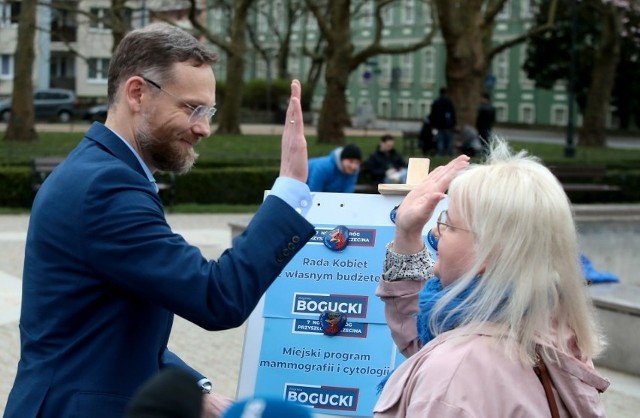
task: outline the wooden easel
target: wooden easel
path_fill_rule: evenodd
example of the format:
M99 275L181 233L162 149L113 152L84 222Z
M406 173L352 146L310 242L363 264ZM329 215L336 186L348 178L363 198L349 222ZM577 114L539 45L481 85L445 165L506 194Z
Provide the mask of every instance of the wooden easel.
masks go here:
M410 158L409 160L407 172L407 179L405 184L378 184L378 192L383 195L407 195L413 188L413 187L421 182L429 172L430 162L429 158Z

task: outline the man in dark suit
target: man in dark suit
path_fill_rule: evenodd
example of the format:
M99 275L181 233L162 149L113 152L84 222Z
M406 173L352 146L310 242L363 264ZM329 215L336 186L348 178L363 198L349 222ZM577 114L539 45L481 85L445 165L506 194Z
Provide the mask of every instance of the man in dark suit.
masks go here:
M483 92L481 98L481 102L478 109L476 121L476 127L483 149L483 154L488 154L493 125L494 125L496 117L496 110L490 100L490 96L488 92Z
M186 31L164 24L155 24L128 34L120 43L111 60L108 78L109 113L105 125L94 123L80 143L43 184L34 200L26 245L20 325L21 355L16 377L5 411L5 418L121 417L134 392L162 369L171 365L187 371L206 393L212 384L166 348L175 313L208 330L221 330L241 326L280 271L315 233L314 227L301 215L310 207L311 195L305 183L308 171L306 142L303 131L299 81L294 80L283 136L280 175L244 233L234 240L233 246L216 261L205 260L199 249L190 245L167 224L152 173L158 170L186 173L198 157L193 148L201 138L211 135L210 120L215 111L215 79L211 66L217 58ZM205 396L204 416L218 417L231 401L213 393Z
M429 118L431 126L437 130L436 137L436 149L438 155L453 155L453 133L457 122L455 109L453 103L448 96L448 92L446 87L441 87L438 98L434 100L431 106Z

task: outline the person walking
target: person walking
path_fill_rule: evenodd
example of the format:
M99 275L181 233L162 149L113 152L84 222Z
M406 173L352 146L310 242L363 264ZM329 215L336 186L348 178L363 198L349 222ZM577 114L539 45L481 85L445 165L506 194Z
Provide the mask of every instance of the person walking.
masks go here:
M447 88L443 86L440 90L439 97L432 103L430 111L429 120L433 128L437 130L436 137L436 150L438 155L453 155L453 139L454 129L456 125L456 114L454 106L448 95Z
M291 82L291 96L282 138L280 175L243 234L216 260L205 259L199 249L188 244L182 236L170 230L153 176L156 170L187 173L198 158L193 146L211 134L211 117L215 114L216 88L212 65L218 58L189 33L172 25L157 23L127 33L114 52L108 72L108 116L104 125L96 121L76 147L43 183L33 202L26 242L20 323L21 352L15 379L5 410L4 418L121 417L135 392L148 380L169 366L187 371L205 394L203 401L203 417L219 417L232 401L212 391L212 382L166 348L175 314L207 330L224 330L242 325L272 282L291 259L315 233L314 227L303 216L311 205L312 196L307 186L308 158L300 103L301 87L297 79Z

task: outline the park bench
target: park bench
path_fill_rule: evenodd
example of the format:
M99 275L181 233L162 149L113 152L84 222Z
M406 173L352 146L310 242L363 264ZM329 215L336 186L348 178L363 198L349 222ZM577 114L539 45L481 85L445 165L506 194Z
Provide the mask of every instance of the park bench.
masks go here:
M65 158L60 157L36 157L31 160L32 180L32 187L35 193L37 192L46 178ZM156 182L160 194L165 194L169 210L173 206L175 194L175 177L174 173L168 172L160 172L155 174Z
M606 166L600 165L550 165L549 169L561 183L564 189L568 194L572 192L586 192L609 193L621 192L621 188L617 185L607 184L602 181L606 178L607 171ZM588 179L591 181L586 181Z

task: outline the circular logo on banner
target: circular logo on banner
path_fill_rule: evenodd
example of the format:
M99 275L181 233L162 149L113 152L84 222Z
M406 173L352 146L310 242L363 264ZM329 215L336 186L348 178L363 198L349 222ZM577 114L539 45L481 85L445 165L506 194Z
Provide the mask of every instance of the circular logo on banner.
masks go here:
M390 216L390 220L395 224L396 222L397 212L399 205L397 206L395 206L391 211L389 215Z
M348 244L349 230L346 226L340 225L329 231L324 235L324 245L328 248L333 251L341 251L345 249Z
M322 330L325 335L335 335L339 333L344 327L347 321L346 315L342 314L338 312L330 311L324 311L320 316L320 322Z

